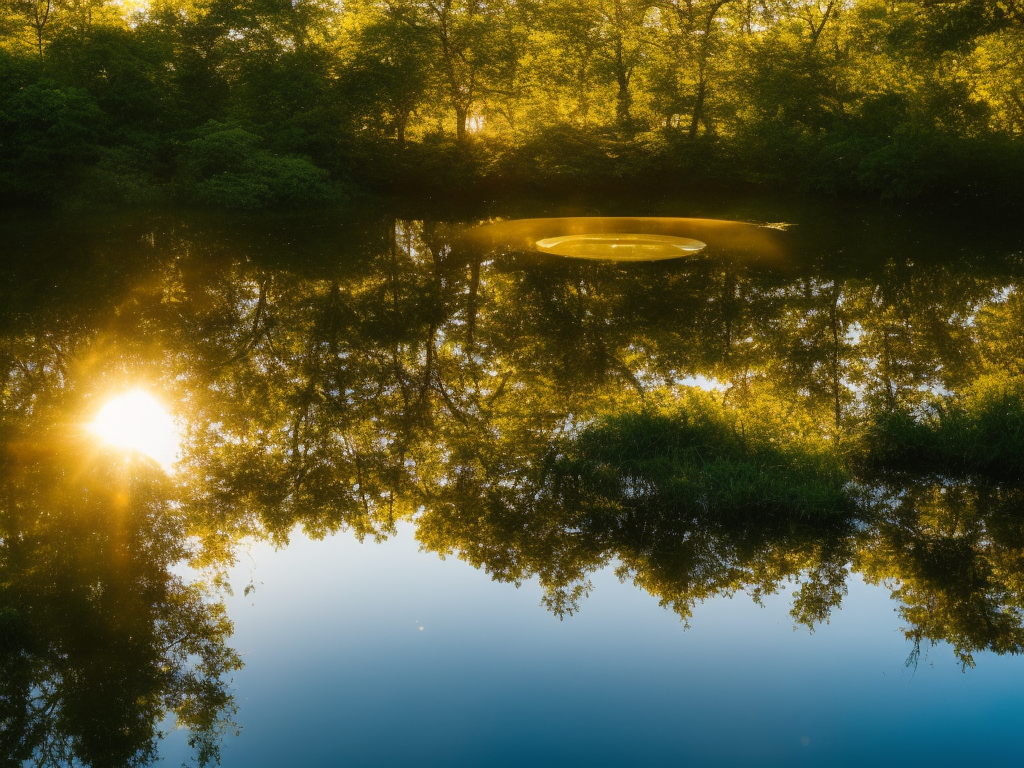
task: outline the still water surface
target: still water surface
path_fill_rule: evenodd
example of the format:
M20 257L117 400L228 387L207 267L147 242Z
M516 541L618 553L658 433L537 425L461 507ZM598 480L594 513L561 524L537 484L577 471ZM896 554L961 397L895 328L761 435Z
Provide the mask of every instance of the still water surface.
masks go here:
M909 413L926 422L937 410L1006 393L1006 430L1016 429L1012 400L1024 367L1021 239L1016 232L946 228L869 211L826 211L758 205L710 211L666 204L645 214L741 219L765 226L694 225L692 232L601 224L598 233L693 238L707 247L668 261L625 263L571 259L531 250L516 219L564 214L555 208L434 215L367 211L350 217L200 218L191 215L51 222L6 219L0 361L3 376L0 619L3 631L0 747L18 764L113 766L215 759L225 766L430 765L1024 765L1024 502L1012 458L977 466L873 459L872 434L885 414ZM567 226L544 237L585 235Z

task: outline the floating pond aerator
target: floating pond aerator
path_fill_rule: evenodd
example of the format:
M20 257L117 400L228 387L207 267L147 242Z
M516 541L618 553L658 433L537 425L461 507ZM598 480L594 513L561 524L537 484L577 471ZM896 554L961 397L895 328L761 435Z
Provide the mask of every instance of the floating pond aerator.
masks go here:
M744 260L778 264L784 262L791 236L772 226L725 220L667 217L555 217L494 221L467 227L456 237L459 245L489 253L496 252L552 255L577 259L623 262L640 262L668 260L699 254L701 258L740 258Z
M574 258L626 261L650 261L677 258L696 253L706 247L705 243L694 239L664 235L651 234L595 233L546 238L536 241L535 246L538 251Z

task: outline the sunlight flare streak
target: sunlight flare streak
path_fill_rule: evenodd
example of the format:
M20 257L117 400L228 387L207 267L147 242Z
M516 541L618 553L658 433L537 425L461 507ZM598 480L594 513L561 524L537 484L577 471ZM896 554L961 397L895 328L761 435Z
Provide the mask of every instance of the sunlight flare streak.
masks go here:
M136 452L150 458L166 471L170 472L176 462L180 446L180 434L172 416L156 398L142 390L133 390L113 398L107 402L88 426L90 431L108 445Z

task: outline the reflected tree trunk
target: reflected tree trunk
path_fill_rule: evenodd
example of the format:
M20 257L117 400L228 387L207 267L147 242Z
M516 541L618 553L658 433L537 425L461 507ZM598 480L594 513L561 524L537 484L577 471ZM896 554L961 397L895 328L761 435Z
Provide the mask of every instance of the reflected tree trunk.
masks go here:
M830 380L833 398L835 427L838 435L842 419L841 389L842 385L842 354L843 324L839 309L842 292L837 283L833 288L829 310L830 329L831 335L830 360Z
M474 340L478 310L478 295L480 279L480 260L476 257L471 265L468 299L467 302L467 326L466 339L467 353L472 353L474 345Z

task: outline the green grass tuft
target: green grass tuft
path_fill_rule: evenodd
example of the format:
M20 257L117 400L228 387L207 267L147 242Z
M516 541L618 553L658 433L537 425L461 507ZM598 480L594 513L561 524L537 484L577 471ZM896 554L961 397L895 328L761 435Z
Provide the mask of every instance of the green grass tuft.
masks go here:
M667 411L645 410L607 415L578 436L559 469L562 476L573 480L581 493L596 495L623 507L656 505L664 511L687 516L711 515L720 518L761 518L811 520L849 516L856 512L849 477L838 459L817 447L790 437L784 441L762 431L749 433L716 402L694 398L681 408Z
M1024 381L1009 379L981 379L959 399L950 398L935 404L924 414L916 416L907 409L878 414L866 432L866 452L870 465L881 468L911 471L938 471L956 474L967 473L984 475L1003 480L1019 480L1024 477Z

